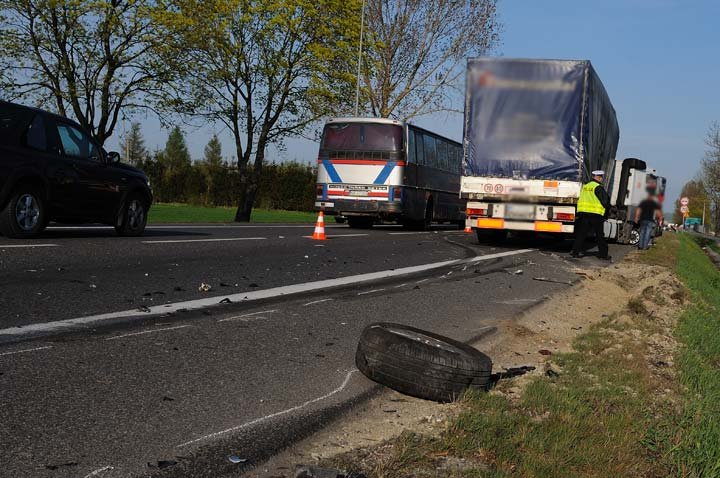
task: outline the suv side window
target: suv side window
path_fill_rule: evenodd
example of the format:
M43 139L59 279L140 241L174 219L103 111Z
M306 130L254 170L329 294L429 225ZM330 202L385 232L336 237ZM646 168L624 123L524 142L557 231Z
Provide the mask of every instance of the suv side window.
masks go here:
M41 151L47 151L47 139L44 119L42 115L38 114L34 118L28 127L24 134L24 144L29 148Z
M76 127L62 123L57 123L57 130L65 155L76 159L100 161L100 156L96 147L89 137Z
M27 109L16 106L8 103L0 102L0 145L14 147L20 146L22 132L25 130L31 118L30 114Z

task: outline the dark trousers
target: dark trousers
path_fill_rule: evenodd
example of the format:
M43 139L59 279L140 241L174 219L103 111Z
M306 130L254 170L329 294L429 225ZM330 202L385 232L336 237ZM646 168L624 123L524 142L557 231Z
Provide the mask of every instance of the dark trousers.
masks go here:
M595 235L599 251L598 257L608 257L608 247L604 235L604 217L596 214L578 213L575 223L573 253L576 254L583 252L583 245L589 232L593 231Z

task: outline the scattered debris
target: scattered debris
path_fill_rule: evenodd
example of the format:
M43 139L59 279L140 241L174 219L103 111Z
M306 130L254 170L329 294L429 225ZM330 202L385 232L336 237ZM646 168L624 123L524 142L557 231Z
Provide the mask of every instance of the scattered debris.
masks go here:
M552 355L552 352L550 350L544 349L542 349L537 352L543 355L547 356Z
M171 397L167 396L163 396L162 401L174 401L175 399Z
M147 465L150 468L156 468L163 469L168 468L177 464L177 461L171 460L159 460L158 462L157 460L157 465L153 465L153 464L148 462Z
M183 288L179 286L175 286L174 289L174 291L179 292L185 291L185 289L183 289Z
M231 463L238 464L244 463L248 461L248 460L244 458L240 458L239 456L235 455L230 455L228 458Z
M151 312L150 308L144 305L138 308L137 311L147 313Z
M89 284L89 288L94 289L98 287L94 284Z
M45 465L45 468L49 470L56 470L63 467L69 467L78 466L78 462L68 462L57 464Z
M544 277L533 277L533 280L544 282L556 283L561 284L568 285L572 285L572 282L568 281L557 280Z
M293 478L366 478L365 473L355 472L345 472L335 469L321 468L309 466L298 465Z
M594 280L594 277L587 273L588 272L579 271L575 271L575 274L579 275L586 278L590 280Z
M232 303L232 300L226 297L226 298L223 299L218 303L223 304L228 304Z
M201 285L197 289L202 292L207 292L211 290L212 288L210 284L203 283L199 284Z
M256 288L260 286L256 283L252 283L247 286L251 288Z
M545 367L545 373L548 377L553 378L559 377L562 373L562 368L553 362L546 362Z

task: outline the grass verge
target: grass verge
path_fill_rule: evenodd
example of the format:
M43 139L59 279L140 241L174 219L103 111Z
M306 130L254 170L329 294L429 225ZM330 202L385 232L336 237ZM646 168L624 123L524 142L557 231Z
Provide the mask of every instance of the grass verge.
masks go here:
M720 273L704 254L695 239L682 234L677 269L679 275L690 291L691 303L681 318L677 331L677 336L684 346L680 352L678 362L682 384L686 389L682 429L684 433L682 439L674 451L674 457L684 476L720 477L720 380Z
M159 203L153 205L149 213L148 224L175 223L228 223L233 222L236 209L225 207L207 207L178 204ZM310 212L258 209L254 209L251 218L251 222L264 223L301 223L314 224L317 214Z
M662 266L675 271L685 287L677 281L643 289L621 313L608 317L575 340L572 352L553 356L552 366L545 375L527 378L521 395L503 393L515 383L502 384L492 393L471 393L463 399L460 411L438 436L421 436L408 432L383 445L346 454L328 464L348 469L361 469L371 477L392 478L415 476L478 477L685 477L720 477L720 296L720 274L691 237L682 233L664 236L654 248L635 257L639 266Z

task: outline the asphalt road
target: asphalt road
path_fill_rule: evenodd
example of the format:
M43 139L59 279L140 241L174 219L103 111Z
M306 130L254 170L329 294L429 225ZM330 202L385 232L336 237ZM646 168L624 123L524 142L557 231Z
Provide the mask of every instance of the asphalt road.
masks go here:
M247 293L327 279L347 278L343 286L175 313L106 320L39 337L17 334L0 346L0 477L232 476L318 428L351 405L379 389L354 369L353 359L358 336L369 322L389 321L413 324L465 341L538 302L578 278L572 269L580 263L596 264L598 260L567 261L567 245L544 241L514 240L500 247L480 246L473 235L449 230L413 233L390 227L358 232L345 227L329 228L330 239L321 243L304 238L312 229L286 226L152 228L144 238L119 239L106 230L52 230L31 244L0 239L2 328L22 330L28 326L156 304ZM458 259L458 263L360 282L351 280L358 275ZM227 456L235 454L249 461L232 465ZM208 293L197 290L200 281L213 287ZM9 244L54 246L8 248Z

